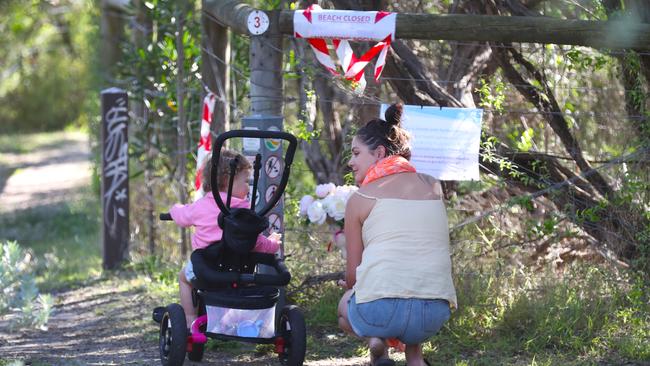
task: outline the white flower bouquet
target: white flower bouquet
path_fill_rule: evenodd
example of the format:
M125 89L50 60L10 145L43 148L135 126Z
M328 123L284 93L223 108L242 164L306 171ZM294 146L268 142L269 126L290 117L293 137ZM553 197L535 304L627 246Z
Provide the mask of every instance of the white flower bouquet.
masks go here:
M332 231L333 237L333 242L341 251L344 258L346 254L345 249L345 237L343 232L346 202L349 198L358 188L350 185L337 186L332 183L318 185L315 190L315 196L307 195L303 196L300 201L300 216L305 217L308 223L319 225L327 223Z

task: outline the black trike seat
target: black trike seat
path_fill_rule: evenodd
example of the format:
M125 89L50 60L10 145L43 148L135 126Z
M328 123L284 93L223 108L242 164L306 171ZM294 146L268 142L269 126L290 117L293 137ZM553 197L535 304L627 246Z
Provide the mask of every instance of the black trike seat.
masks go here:
M244 254L236 253L221 242L217 242L205 248L195 250L190 257L196 277L191 281L194 288L206 291L218 291L229 288L235 289L247 286L285 286L289 283L291 276L283 260L274 254L251 252ZM256 270L259 264L267 265L274 269L276 273L257 273Z

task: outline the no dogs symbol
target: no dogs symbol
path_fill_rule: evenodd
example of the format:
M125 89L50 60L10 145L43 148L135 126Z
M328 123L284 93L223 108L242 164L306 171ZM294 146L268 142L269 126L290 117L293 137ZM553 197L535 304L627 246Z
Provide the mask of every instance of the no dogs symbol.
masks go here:
M273 184L272 184L266 189L265 196L265 202L270 202L278 187L277 185Z
M283 225L282 218L277 214L273 213L268 216L268 217L270 225L270 231L275 232L279 233L283 232Z
M282 170L282 162L279 157L271 155L266 161L264 166L265 172L268 177L272 179L277 178Z

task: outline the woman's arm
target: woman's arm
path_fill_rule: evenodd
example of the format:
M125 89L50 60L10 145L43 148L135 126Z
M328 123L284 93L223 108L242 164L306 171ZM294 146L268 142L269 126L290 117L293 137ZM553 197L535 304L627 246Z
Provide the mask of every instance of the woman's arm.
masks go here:
M345 279L348 288L352 288L356 282L356 268L360 265L363 251L362 232L362 225L360 213L361 202L361 198L353 194L348 201L346 205L345 216L345 225L344 230L346 241L347 258L346 259L346 272Z

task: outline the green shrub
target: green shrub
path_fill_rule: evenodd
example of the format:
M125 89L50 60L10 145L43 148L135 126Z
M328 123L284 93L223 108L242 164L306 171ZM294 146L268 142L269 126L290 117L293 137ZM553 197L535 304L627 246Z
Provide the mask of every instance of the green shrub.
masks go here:
M600 269L595 266L577 266L569 269L561 276L556 273L521 269L510 273L482 269L470 272L460 271L455 276L459 302L459 309L453 313L450 321L424 350L435 349L434 356L443 363L467 354L471 360L478 352L485 363L475 364L511 364L504 357L537 359L538 364L543 358L551 357L551 364L559 364L559 357L609 360L613 362L650 360L650 346L647 340L647 330L650 326L650 307L647 284L642 279L626 278L626 273L614 273L607 269Z
M18 316L13 321L13 326L28 326L43 327L47 322L52 309L53 301L51 295L40 295L33 276L34 266L31 253L22 248L14 241L6 241L2 246L0 261L0 287L3 291L0 297L0 314L15 312Z

